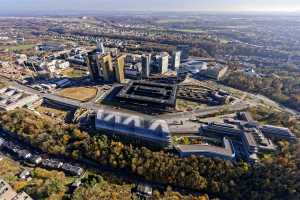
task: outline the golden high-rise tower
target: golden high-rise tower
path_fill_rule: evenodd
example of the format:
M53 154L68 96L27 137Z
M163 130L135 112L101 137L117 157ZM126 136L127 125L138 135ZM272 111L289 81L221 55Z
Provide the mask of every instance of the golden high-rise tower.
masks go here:
M103 79L108 82L112 82L113 81L114 73L113 69L112 58L110 54L106 55L105 55L100 58L100 62L101 64L103 75Z
M119 83L123 83L125 79L124 71L125 65L125 57L126 56L122 55L118 57L116 61L115 69L115 73L116 81Z

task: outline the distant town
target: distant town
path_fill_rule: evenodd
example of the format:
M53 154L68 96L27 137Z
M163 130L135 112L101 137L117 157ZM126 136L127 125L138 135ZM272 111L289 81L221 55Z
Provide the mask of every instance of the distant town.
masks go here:
M70 200L90 181L87 177L96 176L86 174L105 168L105 173L113 174L120 169L125 169L129 172L116 177L136 185L132 192L138 198L153 198L155 189L171 185L174 190L182 194L187 190L199 191L195 195L208 200L206 193L214 193L205 187L179 181L163 180L149 176L141 168L132 166L138 159L133 157L145 148L179 160L194 159L211 159L234 166L243 163L251 167L263 166L278 155L284 157L281 151L285 143L290 148L298 146L300 134L299 68L300 56L298 29L285 23L288 17L275 19L251 16L243 18L203 15L200 21L199 15L166 17L158 15L154 17L141 14L140 16L108 16L94 17L90 16L54 17L0 17L0 120L0 165L4 158L21 166L23 172L19 174L19 178L30 184L39 169L59 171L72 178L68 191ZM38 198L30 196L32 192L27 186L17 189L10 186L14 181L0 179L0 199L15 200ZM89 152L97 145L116 150L126 148L120 153L109 154L108 150ZM227 193L219 189L217 197L228 199ZM120 159L132 159L131 170ZM135 180L127 178L135 175L140 176ZM83 145L83 140L94 141ZM148 153L142 153L146 158Z

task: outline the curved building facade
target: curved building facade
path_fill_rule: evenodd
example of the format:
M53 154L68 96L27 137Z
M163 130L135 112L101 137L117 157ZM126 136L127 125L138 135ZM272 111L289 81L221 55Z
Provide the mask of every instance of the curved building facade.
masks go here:
M167 147L171 145L171 137L168 125L166 121L159 119L146 118L141 116L120 112L112 111L98 110L95 122L96 129L100 130L104 130L107 134L112 135L118 135L122 137L126 137L142 141L147 141L154 146Z

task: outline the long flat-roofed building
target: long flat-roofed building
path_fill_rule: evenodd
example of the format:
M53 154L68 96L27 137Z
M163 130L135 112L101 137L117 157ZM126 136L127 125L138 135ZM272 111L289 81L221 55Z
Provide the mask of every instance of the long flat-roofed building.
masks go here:
M254 137L250 132L243 132L241 136L242 137L242 141L246 150L246 153L249 155L258 153L258 146L257 142Z
M213 122L202 126L202 129L207 132L210 132L222 135L233 136L238 136L244 132L235 125L223 123L219 123Z
M178 151L181 157L187 157L193 155L211 157L217 157L226 160L234 160L235 158L235 152L233 147L231 143L227 138L223 138L223 142L224 146L215 146L207 144L203 144L185 145L180 145L176 146L176 148Z
M295 135L287 128L274 126L270 125L265 125L261 127L260 126L260 130L266 135L274 139L283 140L281 139L288 140L293 142L297 141L297 139Z
M139 116L121 112L109 111L103 110L99 110L96 117L95 124L96 129L105 131L109 135L113 136L115 135L119 136L123 138L129 138L143 142L148 142L150 145L163 147L167 147L171 145L171 138L168 125L164 120L157 119Z
M227 137L231 140L239 140L242 144L246 158L250 161L255 161L259 158L256 156L262 152L271 151L275 151L276 147L271 140L264 135L254 124L248 128L248 122L246 121L231 120L225 119L226 123L218 123L214 122L202 125L201 130L206 134L213 134L219 137Z
M242 121L253 122L254 121L250 113L248 112L238 112L236 115L237 119L238 119Z

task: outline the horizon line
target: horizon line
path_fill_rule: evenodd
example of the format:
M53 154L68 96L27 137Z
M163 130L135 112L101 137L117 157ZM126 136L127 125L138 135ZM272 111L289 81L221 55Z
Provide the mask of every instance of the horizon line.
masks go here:
M100 10L102 9L96 10L91 10L93 9L85 10L71 10L57 9L55 10L34 10L35 14L31 13L33 12L32 10L16 11L4 11L0 13L0 16L12 16L16 15L29 16L37 16L44 15L48 16L57 15L66 15L70 14L74 15L77 14L73 12L77 12L79 16L80 15L88 14L92 15L96 14L96 12L111 13L118 13L122 14L127 13L185 13L189 12L193 13L197 13L202 14L200 13L221 14L300 14L300 10L289 11L271 10L264 11L262 10Z

